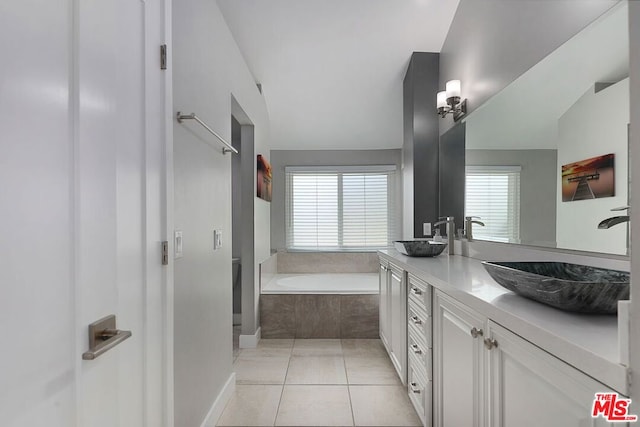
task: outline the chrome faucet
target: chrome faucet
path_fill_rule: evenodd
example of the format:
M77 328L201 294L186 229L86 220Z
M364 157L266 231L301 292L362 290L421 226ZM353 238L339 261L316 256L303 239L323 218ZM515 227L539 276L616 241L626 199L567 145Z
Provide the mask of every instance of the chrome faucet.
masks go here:
M449 255L454 255L454 244L455 224L453 216L448 216L446 217L440 217L441 221L434 223L434 228L443 224L446 224L446 229L448 241L448 251Z
M465 219L465 226L464 231L467 241L471 241L473 240L472 229L472 224L476 224L481 226L485 226L484 222L474 220L477 219L481 219L480 217L472 216L466 216Z
M620 216L616 216L605 219L601 221L598 225L597 229L607 229L618 224L631 221L629 215L624 215ZM628 210L629 206L620 207L611 209L611 211L619 211Z
M628 213L627 215L623 215L611 217L603 220L598 224L597 229L608 229L618 224L630 222L630 217ZM631 228L630 225L627 229L627 243L626 241L627 254L629 254L630 243L631 239ZM629 210L631 206L624 206L622 207L614 208L610 211L620 211Z
M616 216L608 218L602 221L598 224L598 229L608 229L611 227L621 223L628 222L629 222L630 218L627 214L623 216Z

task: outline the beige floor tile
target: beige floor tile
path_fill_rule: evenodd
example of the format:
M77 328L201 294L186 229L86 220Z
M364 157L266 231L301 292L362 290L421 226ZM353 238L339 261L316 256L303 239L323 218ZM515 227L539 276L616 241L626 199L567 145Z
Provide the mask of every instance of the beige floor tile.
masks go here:
M349 386L350 395L355 423L356 426L391 426L395 427L416 426L422 425L408 397L406 387L401 386Z
M259 347L257 348L250 348L240 349L238 356L240 358L270 357L274 357L287 358L291 355L291 348L269 348Z
M347 386L325 386L285 385L276 420L275 426L353 426L353 422L348 390Z
M292 355L295 356L342 356L342 348L340 339L296 339L294 343Z
M396 371L388 357L366 356L360 356L358 357L345 357L345 361L348 383L352 385L402 385Z
M294 339L261 339L256 348L241 348L238 355L244 358L251 357L269 357L273 356L280 357L289 357L292 350Z
M292 356L290 361L286 379L286 384L347 384L347 379L345 371L344 360L342 356Z
M373 357L388 358L387 353L380 339L342 339L342 346L344 357L358 356L356 357L362 356Z
M275 421L282 391L283 386L279 385L237 385L234 395L226 406L216 426L273 426Z
M289 357L269 356L251 356L243 355L242 352L234 364L233 369L236 374L237 384L283 384L285 379L289 362Z

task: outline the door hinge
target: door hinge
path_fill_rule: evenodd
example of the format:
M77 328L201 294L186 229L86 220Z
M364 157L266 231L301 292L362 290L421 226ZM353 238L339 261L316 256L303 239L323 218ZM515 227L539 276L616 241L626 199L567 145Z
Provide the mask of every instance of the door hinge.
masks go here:
M168 265L169 263L169 248L168 241L163 241L162 244L162 250L161 261L162 265Z
M168 45L164 44L160 46L160 66L161 70L166 70L167 68L167 46Z

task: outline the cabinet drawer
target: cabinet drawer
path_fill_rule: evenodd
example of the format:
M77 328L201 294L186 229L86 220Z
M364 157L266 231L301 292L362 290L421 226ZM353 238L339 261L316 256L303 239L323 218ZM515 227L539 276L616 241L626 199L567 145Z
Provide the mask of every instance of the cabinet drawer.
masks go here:
M409 329L408 342L408 351L410 362L413 358L414 363L423 368L427 380L432 380L432 350L427 346L423 340L415 338L414 329Z
M400 278L403 278L404 274L404 270L400 267L397 265L390 262L389 261L387 268L392 272L390 273L394 274Z
M408 374L408 395L413 405L423 424L424 425L431 425L432 386L431 380L430 382L421 374L419 369L412 368L410 363Z
M428 348L432 348L432 318L423 310L418 307L413 301L409 300L407 315L408 328L410 332L413 329L416 336L420 339L422 339Z
M408 288L407 292L410 300L414 302L430 316L432 313L432 303L431 286L411 274L408 274Z

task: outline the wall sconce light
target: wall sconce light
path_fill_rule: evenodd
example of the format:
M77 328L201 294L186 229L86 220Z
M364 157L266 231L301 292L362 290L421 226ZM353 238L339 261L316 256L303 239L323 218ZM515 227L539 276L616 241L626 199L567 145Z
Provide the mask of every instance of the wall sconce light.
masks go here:
M446 90L437 93L437 110L441 118L445 118L447 114L451 113L456 122L462 118L466 113L467 99L461 101L461 84L460 80L451 80L446 83Z

